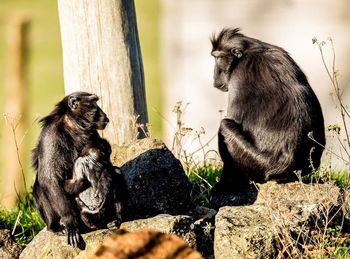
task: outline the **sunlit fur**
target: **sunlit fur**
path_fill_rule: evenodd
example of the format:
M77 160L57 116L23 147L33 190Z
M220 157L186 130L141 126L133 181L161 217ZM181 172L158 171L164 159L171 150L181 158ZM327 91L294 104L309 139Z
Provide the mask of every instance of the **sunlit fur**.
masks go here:
M74 197L68 194L64 189L64 182L72 177L73 165L85 145L90 141L100 138L97 129L102 129L107 125L108 119L106 115L96 103L98 99L96 95L83 92L76 92L67 96L60 101L52 112L41 120L42 128L37 145L33 151L33 155L32 159L34 168L37 172L33 188L33 193L35 204L47 226L48 230L57 232L60 231L66 233L69 245L82 247L84 243L79 233L83 227L75 201Z

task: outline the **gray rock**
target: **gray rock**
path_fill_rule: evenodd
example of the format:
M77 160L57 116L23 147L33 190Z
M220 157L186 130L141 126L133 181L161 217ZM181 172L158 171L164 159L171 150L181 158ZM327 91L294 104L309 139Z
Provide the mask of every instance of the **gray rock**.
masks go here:
M3 259L11 259L18 258L25 246L16 243L12 238L9 230L4 229L0 229L0 258Z
M329 227L342 221L347 210L344 196L338 187L330 184L303 184L298 182L285 184L278 184L274 182L269 182L265 184L257 184L255 190L246 191L247 200L256 195L255 201L246 206L238 206L222 207L216 216L215 225L215 230L214 253L216 259L237 258L273 258L277 256L284 242L288 240L295 243L295 248L297 248L296 243L292 238L297 237L299 241L304 240L310 240L310 233L321 228L327 221ZM240 192L236 200L235 195L231 195L227 197L217 197L216 202L230 201L245 200L243 192Z
M217 211L203 207L198 207L187 213L192 216L179 215L177 216L165 215L165 214L150 218L137 220L126 222L121 224L120 228L130 231L143 230L148 229L165 233L175 234L183 239L189 246L198 250L205 258L209 258L213 253L214 218Z
M196 235L197 250L201 252L202 255L206 258L210 258L214 253L213 247L214 243L215 216L218 212L216 210L200 206L192 210L186 214L192 217L194 221L193 226L194 231Z
M132 154L139 154L133 159L125 163L121 168L123 174L126 182L128 195L125 205L125 215L128 220L152 217L159 214L167 214L176 215L183 214L192 207L190 193L192 188L180 162L165 146L158 141L152 141L148 139L134 143L123 151L129 153L125 150L133 150ZM114 156L116 158L117 152Z
M27 246L20 255L20 259L26 259L41 258L50 259L48 258L57 259L68 259L73 258L77 259L82 258L80 259L86 258L92 255L95 251L102 243L106 236L112 235L112 231L106 230L99 230L82 235L86 244L86 250L81 250L78 248L74 248L68 245L67 246L66 237L54 233L46 230L46 228L38 233L34 238Z
M339 209L345 204L340 200L341 194L339 187L332 184L305 184L298 182L283 184L278 184L274 182L267 182L269 183L257 185L259 190L258 196L254 204L260 204L265 206L269 213L276 217L280 216L289 215L288 220L292 225L298 225L303 224L308 221L312 222L316 219L320 221L325 217L333 216L334 212L339 212L335 217L342 217L343 215ZM327 211L328 215L324 215Z
M195 220L194 224L201 224L204 222L209 222L214 221L215 216L217 213L217 211L216 210L201 206L198 206L191 210L186 213L186 214L190 216Z
M241 258L273 258L275 255L274 242L275 238L273 230L271 228L271 222L268 216L261 212L265 209L260 206L239 206L235 207L224 207L220 209L216 217L215 226L215 231L214 254L216 259Z
M107 236L110 236L113 232L109 230L99 230L82 235L86 245L86 250L81 250L67 245L65 236L58 235L45 229L38 233L34 238L27 246L20 255L20 259L45 258L63 259L78 258L86 258L92 255L103 242ZM152 230L164 233L175 234L184 240L190 247L195 248L197 247L197 237L195 230L194 223L195 219L189 216L183 215L174 216L168 215L158 215L151 218L131 221L122 223L119 229L124 229L131 232L141 230Z
M122 166L129 161L135 158L146 151L150 149L161 149L166 148L166 145L160 140L149 138L144 138L128 145L119 146L115 145L112 146L112 150L111 159L114 165L121 167Z
M210 201L209 207L217 210L221 207L228 206L237 206L250 205L254 203L256 201L258 193L256 186L252 185L250 187L245 190L232 194L222 194L213 196Z

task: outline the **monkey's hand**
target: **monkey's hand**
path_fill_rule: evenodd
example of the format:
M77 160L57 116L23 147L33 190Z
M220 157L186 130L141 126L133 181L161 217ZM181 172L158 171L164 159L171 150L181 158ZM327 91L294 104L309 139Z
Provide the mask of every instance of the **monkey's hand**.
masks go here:
M84 250L86 246L85 242L77 229L72 227L67 227L66 230L67 241L68 245L70 245L74 247L78 247L79 249Z
M72 195L76 195L85 190L87 187L86 181L83 180L85 179L77 179L79 180L69 179L71 180L66 180L64 184L64 190L68 193Z

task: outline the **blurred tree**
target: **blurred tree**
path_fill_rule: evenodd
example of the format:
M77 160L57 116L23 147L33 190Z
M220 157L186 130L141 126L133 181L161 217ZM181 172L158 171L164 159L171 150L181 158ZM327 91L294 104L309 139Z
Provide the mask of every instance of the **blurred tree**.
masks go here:
M129 143L135 136L135 116L139 115L137 123L148 124L148 119L145 94L143 67L136 20L134 0L107 0L103 1L93 0L89 1L79 0L75 1L65 0L58 0L59 13L63 53L65 88L66 94L79 90L94 93L100 96L102 109L107 113L111 120L103 134L111 143L120 145L124 143ZM139 138L144 136L143 131L139 130Z
M25 146L26 142L24 138L26 134L27 110L27 101L26 94L28 90L27 79L28 51L29 39L29 19L21 15L14 15L9 19L8 26L7 41L8 51L7 66L8 64L7 72L5 92L6 97L4 111L6 126L4 131L3 152L5 157L3 170L6 173L2 176L5 183L1 195L1 205L7 208L13 208L16 204L18 195L27 189L26 184L23 165Z

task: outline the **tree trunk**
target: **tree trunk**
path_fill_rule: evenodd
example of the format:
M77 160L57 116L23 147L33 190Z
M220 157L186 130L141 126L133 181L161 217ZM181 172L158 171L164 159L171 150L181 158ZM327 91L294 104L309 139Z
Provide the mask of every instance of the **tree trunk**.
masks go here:
M28 51L29 41L29 28L30 24L28 18L21 15L15 15L9 21L7 43L8 47L7 62L8 67L6 76L5 99L5 126L3 140L3 144L4 164L2 177L2 190L1 205L8 208L14 208L16 204L19 193L26 191L24 169L26 163L25 158L26 142L25 133L26 129L27 109L28 109L26 96L28 91L27 84Z
M135 136L134 115L140 115L137 122L146 125L148 121L145 93L142 59L138 36L134 0L58 0L63 54L65 89L66 94L76 91L84 91L97 94L100 98L100 105L110 118L110 122L103 134L111 143L120 145L124 143L129 143ZM139 130L139 137L143 137L143 133Z

